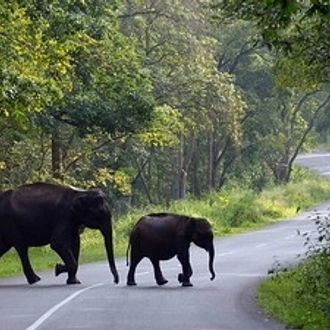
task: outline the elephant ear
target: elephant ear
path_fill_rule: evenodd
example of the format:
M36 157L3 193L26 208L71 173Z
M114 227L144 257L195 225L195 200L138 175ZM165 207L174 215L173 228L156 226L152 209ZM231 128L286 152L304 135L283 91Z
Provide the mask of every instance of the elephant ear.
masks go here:
M193 234L195 230L196 223L195 219L190 217L184 216L182 216L180 223L179 235L184 236L190 241L191 241Z
M91 189L85 191L78 194L74 200L72 206L72 211L76 214L82 214L87 211L96 212L100 210L103 207L104 203L104 198L97 189Z

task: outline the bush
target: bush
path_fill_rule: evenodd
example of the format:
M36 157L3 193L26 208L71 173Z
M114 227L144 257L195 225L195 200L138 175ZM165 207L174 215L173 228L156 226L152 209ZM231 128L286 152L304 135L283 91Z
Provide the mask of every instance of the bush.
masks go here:
M256 195L250 191L242 191L231 194L228 204L224 210L224 215L223 213L224 220L224 224L229 227L239 227L245 222L250 222L255 223L260 220L260 209L258 206Z

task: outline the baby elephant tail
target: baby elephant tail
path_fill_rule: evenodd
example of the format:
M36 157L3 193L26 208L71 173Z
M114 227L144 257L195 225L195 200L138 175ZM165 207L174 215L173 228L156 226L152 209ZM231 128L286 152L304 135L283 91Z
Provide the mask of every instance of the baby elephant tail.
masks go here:
M126 266L129 266L129 257L128 254L129 256L129 252L131 245L131 243L129 242L126 253Z

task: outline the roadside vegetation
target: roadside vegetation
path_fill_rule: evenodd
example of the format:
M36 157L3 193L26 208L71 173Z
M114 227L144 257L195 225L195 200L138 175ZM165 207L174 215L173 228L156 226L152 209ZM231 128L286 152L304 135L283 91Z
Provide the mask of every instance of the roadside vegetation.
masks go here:
M271 316L279 319L289 326L295 329L312 330L328 330L330 326L330 239L330 221L328 217L322 219L316 214L314 219L317 236L312 239L309 233L301 233L305 238L306 253L305 254L305 260L293 269L287 270L287 265L277 265L274 276L260 285L257 293L258 301Z
M172 202L169 206L153 205L142 208L133 209L123 215L113 214L115 252L117 257L123 257L126 253L129 233L135 223L141 216L150 212L165 211L188 214L194 216L206 217L212 224L216 237L250 230L265 226L296 214L297 210L301 210L314 205L326 199L330 194L330 182L307 170L295 167L292 180L288 185L271 186L259 193L251 191L233 183L229 184L220 192L211 192L199 199L192 197L188 197L184 200ZM98 230L87 230L82 234L81 255L80 263L92 262L106 259L102 236ZM60 261L58 256L48 246L39 248L30 248L31 262L36 270L40 270L53 268L56 262ZM8 276L22 273L20 262L15 250L12 249L0 259L0 276Z

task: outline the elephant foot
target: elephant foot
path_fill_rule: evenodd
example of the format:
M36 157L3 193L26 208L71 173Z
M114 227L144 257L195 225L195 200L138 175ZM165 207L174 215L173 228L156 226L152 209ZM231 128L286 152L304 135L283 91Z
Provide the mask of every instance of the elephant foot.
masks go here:
M117 284L119 283L119 276L116 271L113 276L114 276L114 283Z
M56 264L55 267L55 275L56 277L60 275L62 273L67 272L67 269L65 265L61 264Z
M168 280L165 279L165 278L161 278L163 279L160 279L156 281L159 286L164 285L169 282L168 281Z
M77 284L81 284L81 282L75 277L73 278L68 278L66 283L69 285Z
M192 287L193 285L189 280L188 278L188 280L184 280L184 277L182 273L181 273L179 274L178 275L178 279L179 283L182 283L182 286L185 287Z
M41 280L41 279L38 275L34 274L34 275L29 277L27 280L30 285L31 285Z
M127 281L127 286L135 286L138 284L134 281Z

